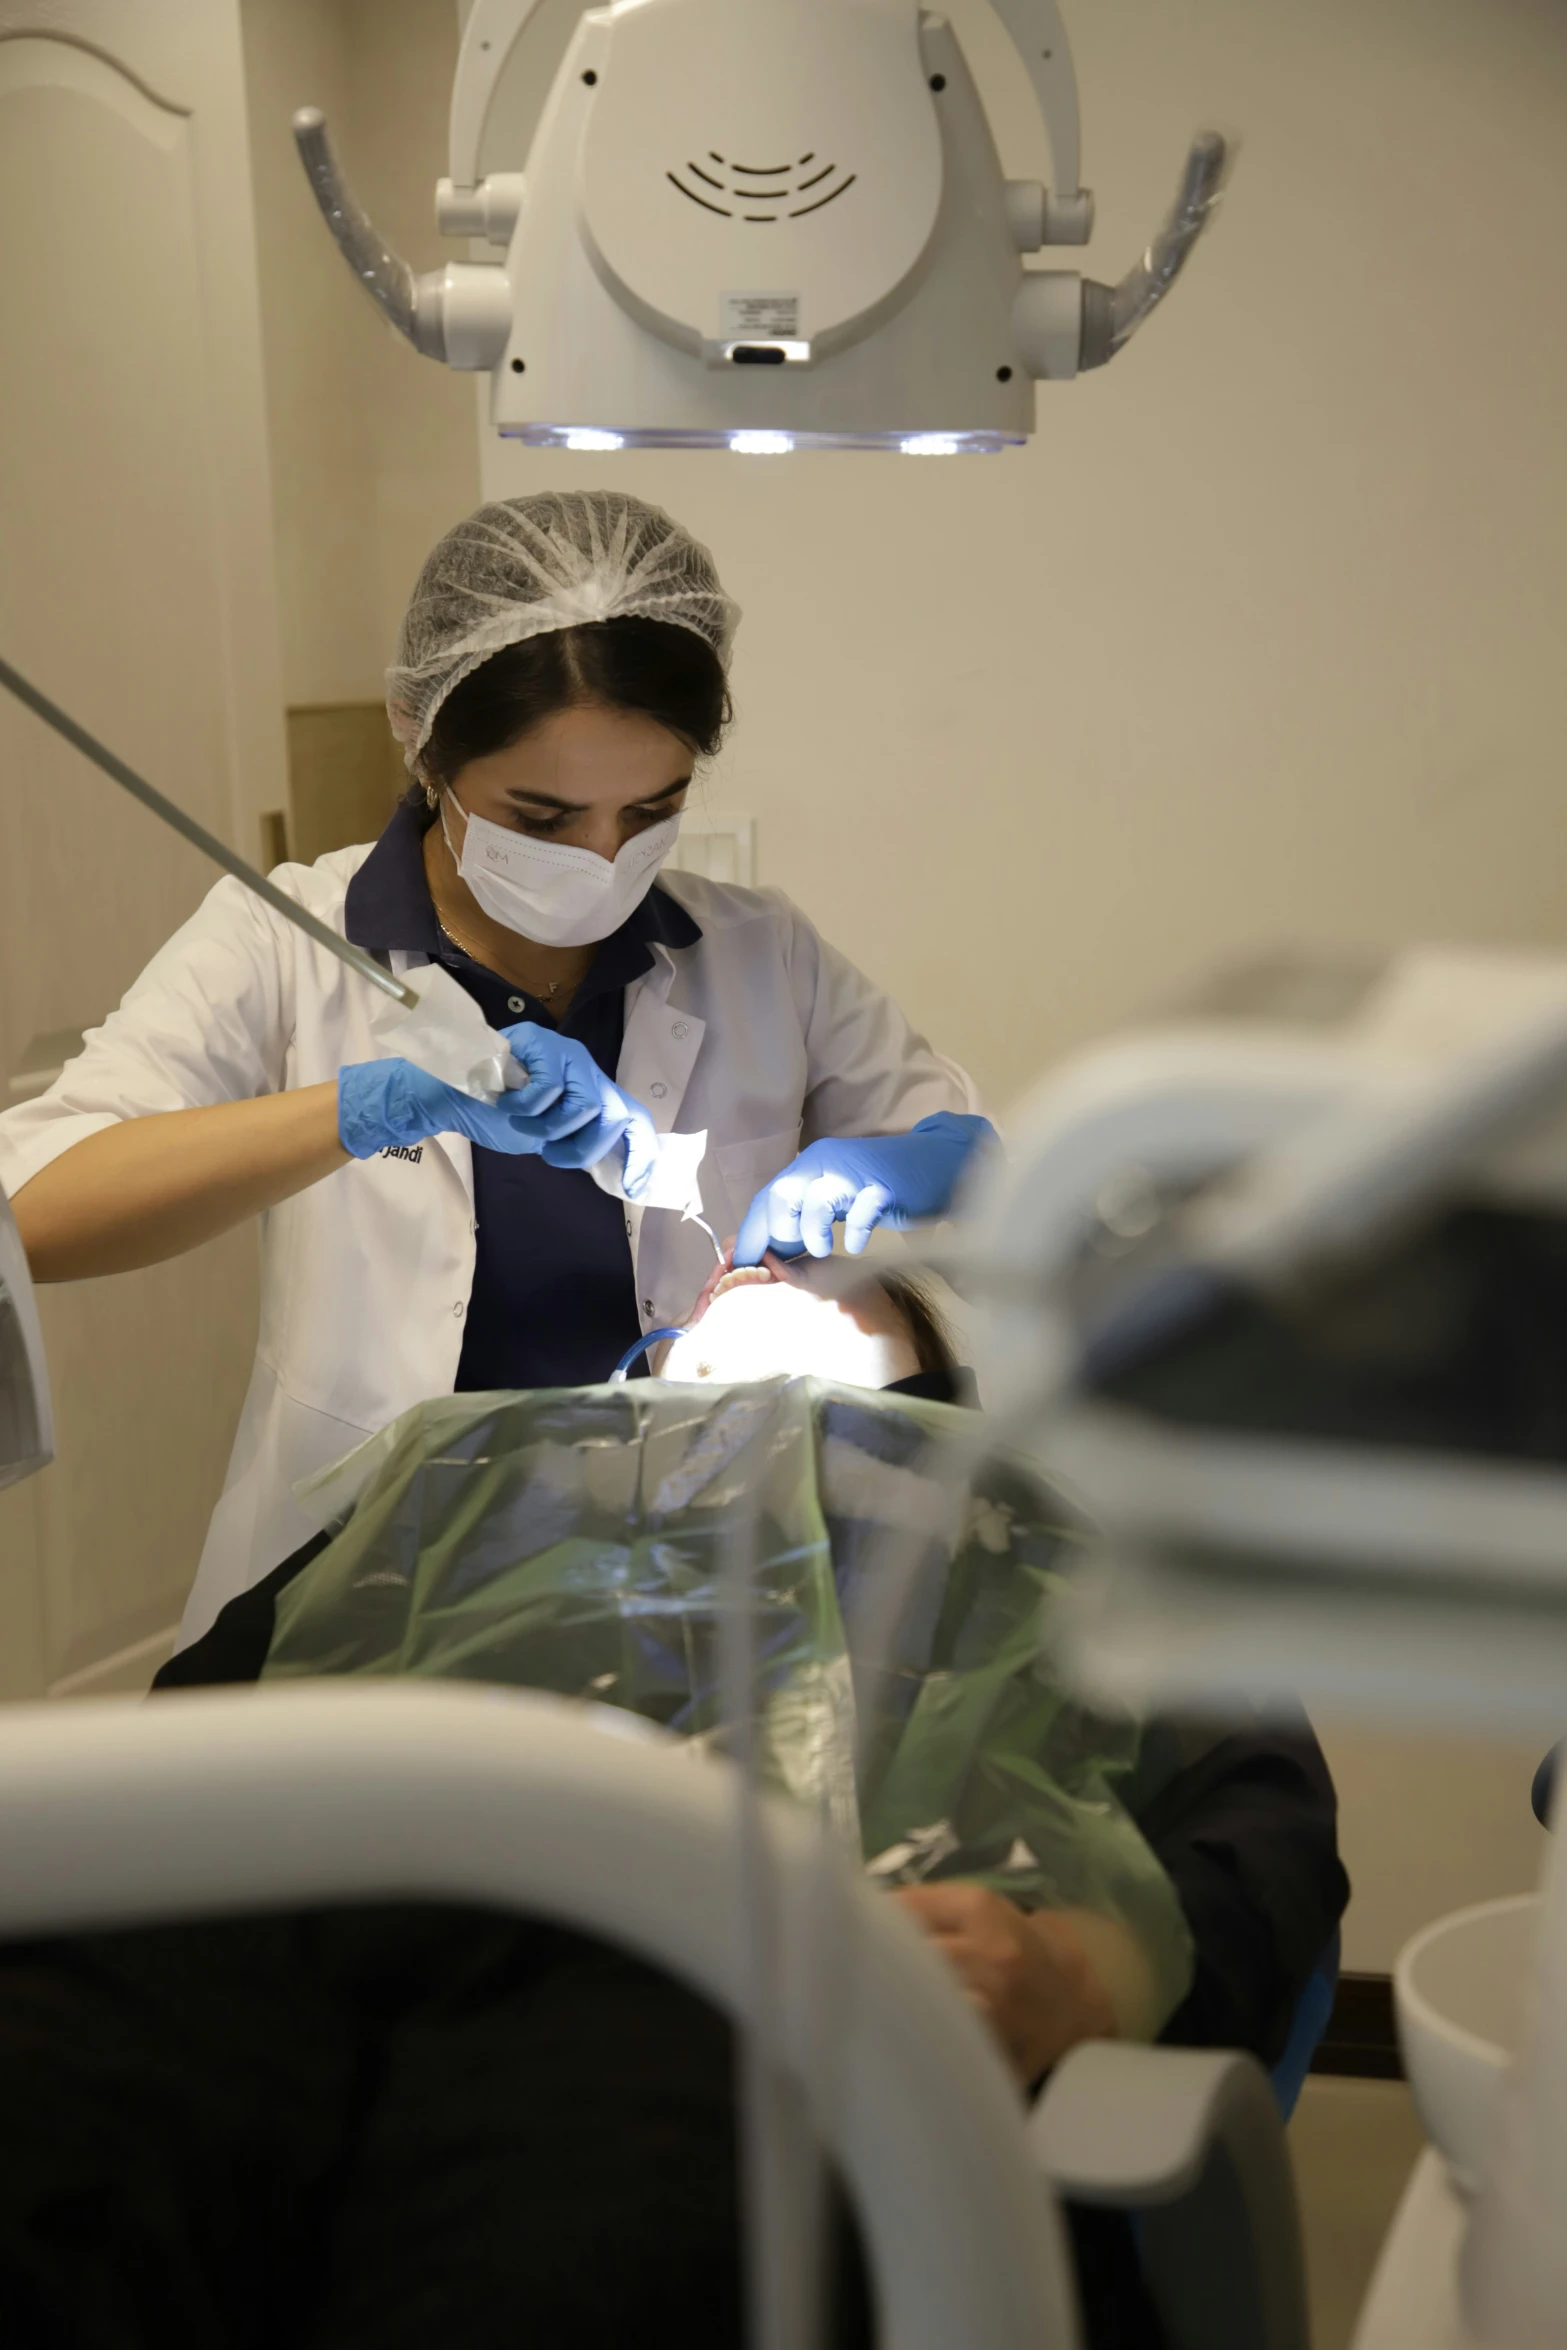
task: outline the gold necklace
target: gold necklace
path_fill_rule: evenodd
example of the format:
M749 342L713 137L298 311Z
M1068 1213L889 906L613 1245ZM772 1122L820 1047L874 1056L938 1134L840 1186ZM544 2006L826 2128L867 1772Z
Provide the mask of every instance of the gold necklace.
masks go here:
M444 936L466 956L487 970L494 968L455 930L437 908L437 922ZM563 982L557 978L541 988L531 986L526 982L512 982L545 1003L552 1002L560 992Z
M432 904L442 933L459 951L488 971L494 971L494 966L451 926L437 901L432 876L427 874ZM556 979L541 989L532 987L525 982L509 982L548 1004L552 1004L564 985L564 980ZM449 858L453 854L442 833ZM499 977L506 980L507 974L495 973Z

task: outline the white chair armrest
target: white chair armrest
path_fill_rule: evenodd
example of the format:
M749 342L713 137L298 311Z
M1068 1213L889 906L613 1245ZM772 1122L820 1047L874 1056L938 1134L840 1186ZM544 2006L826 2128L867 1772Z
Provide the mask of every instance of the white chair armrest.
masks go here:
M1041 2169L1059 2195L1074 2201L1138 2213L1146 2279L1174 2350L1309 2350L1303 2259L1294 2185L1282 2123L1267 2076L1251 2056L1229 2051L1193 2051L1090 2042L1073 2051L1058 2067L1030 2118L1030 2140Z
M620 1716L537 1695L449 1683L319 1682L136 1701L0 1708L0 1938L329 1901L435 1898L521 1910L620 1941L745 2020L748 1986L736 1897L740 1816L732 1765L695 1761L686 1748ZM836 1992L836 2065L816 2119L864 2220L887 2342L901 2350L1077 2350L1078 2328L1060 2220L1034 2168L1015 2091L990 2040L941 1961L897 1909L847 1871L842 1886L848 1954ZM767 1799L782 2004L781 2066L808 2104L820 2057L815 1931L821 1882L819 1839L803 1808Z

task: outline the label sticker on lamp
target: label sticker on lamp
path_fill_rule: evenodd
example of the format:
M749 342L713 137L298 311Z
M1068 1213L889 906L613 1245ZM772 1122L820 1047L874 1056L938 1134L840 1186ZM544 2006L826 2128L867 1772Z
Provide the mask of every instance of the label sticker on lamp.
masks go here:
M720 339L726 341L749 340L758 342L801 339L801 298L797 292L741 292L721 294L720 299Z

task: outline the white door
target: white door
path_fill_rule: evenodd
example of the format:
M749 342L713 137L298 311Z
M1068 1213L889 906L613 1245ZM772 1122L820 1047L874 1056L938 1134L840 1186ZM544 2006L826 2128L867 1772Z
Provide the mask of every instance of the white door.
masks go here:
M0 0L0 651L89 727L212 828L255 857L263 809L284 805L284 746L238 0ZM54 1468L0 1499L0 1697L144 1684L178 1616L225 1460L254 1342L255 1236L247 1231L163 1269L42 1292L60 1450ZM215 876L200 859L0 693L0 1095L103 1014Z

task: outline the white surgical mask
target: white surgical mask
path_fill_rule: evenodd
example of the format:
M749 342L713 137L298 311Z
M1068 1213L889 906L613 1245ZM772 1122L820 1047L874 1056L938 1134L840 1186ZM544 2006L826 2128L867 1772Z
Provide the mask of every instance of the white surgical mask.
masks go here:
M446 793L442 793L441 824L462 878L489 917L537 944L566 948L597 942L613 934L642 901L678 837L678 814L649 826L626 843L612 862L589 850L530 837L463 811L466 826L460 856L446 829Z

